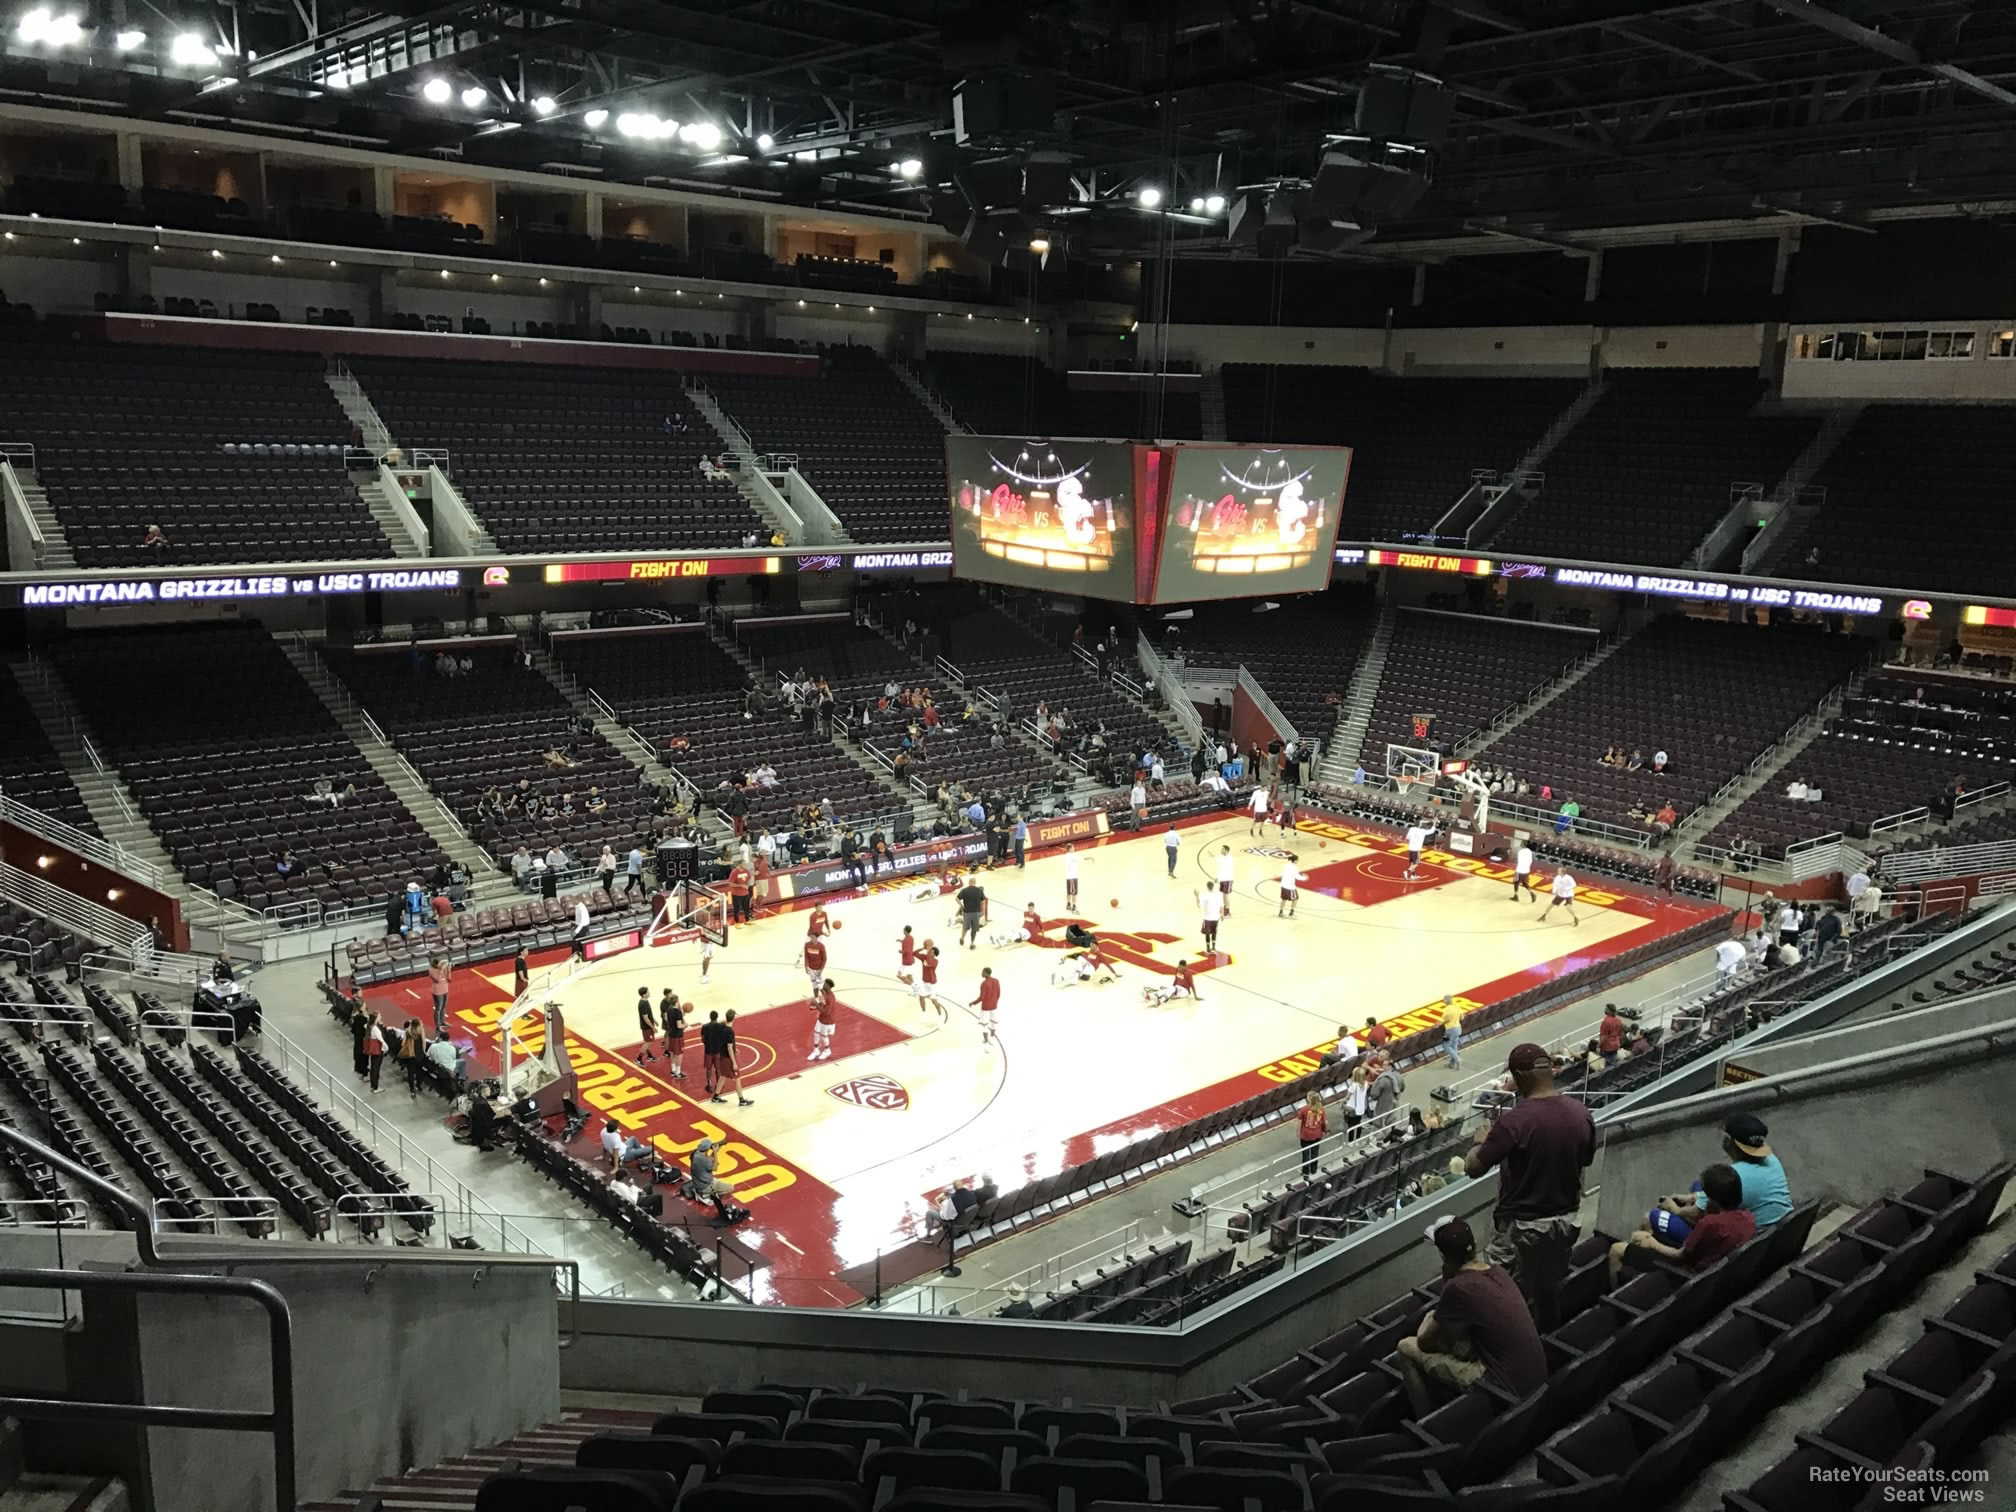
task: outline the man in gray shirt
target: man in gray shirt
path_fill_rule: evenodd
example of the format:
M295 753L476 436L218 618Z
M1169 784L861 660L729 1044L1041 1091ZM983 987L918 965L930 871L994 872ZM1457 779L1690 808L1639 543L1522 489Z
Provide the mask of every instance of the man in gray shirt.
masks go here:
M1405 1089L1404 1079L1395 1068L1387 1063L1369 1083L1367 1091L1367 1108L1368 1118L1375 1121L1384 1118L1395 1110Z

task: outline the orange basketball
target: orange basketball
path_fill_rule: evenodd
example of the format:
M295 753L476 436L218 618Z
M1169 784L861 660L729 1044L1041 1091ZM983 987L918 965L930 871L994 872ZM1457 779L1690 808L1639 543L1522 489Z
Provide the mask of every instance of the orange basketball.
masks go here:
M1120 906L1117 898L1109 899L1109 907L1116 909Z
M832 922L832 929L837 933L843 926L842 921L836 920Z

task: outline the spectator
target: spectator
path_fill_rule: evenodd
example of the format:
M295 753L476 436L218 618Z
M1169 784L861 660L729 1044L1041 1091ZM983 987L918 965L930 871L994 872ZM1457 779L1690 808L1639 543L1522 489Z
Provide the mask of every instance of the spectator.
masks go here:
M645 857L641 847L633 843L626 855L624 863L626 885L625 890L626 899L643 889L643 872Z
M1026 1289L1020 1283L1011 1283L1006 1289L1007 1303L996 1316L1006 1319L1026 1319L1035 1317L1035 1311L1027 1299Z
M704 1137L692 1154L689 1161L690 1171L686 1195L704 1199L710 1198L715 1188L717 1163L714 1141Z
M1571 798L1564 798L1557 811L1555 830L1557 834L1565 834L1571 831L1581 812L1579 803Z
M1465 1161L1465 1173L1475 1179L1502 1165L1490 1257L1509 1265L1543 1333L1557 1323L1559 1291L1578 1232L1583 1170L1592 1162L1595 1145L1593 1122L1584 1103L1556 1091L1554 1062L1543 1047L1527 1041L1513 1048L1507 1063L1519 1101L1479 1128L1480 1141Z
M1368 1068L1367 1103L1367 1117L1376 1122L1386 1119L1397 1107L1401 1096L1405 1090L1405 1081L1399 1072L1381 1057L1377 1062L1377 1071Z
M169 544L167 537L158 524L149 523L146 527L141 545L157 560L164 558Z
M571 959L585 962L587 942L590 928L590 913L584 897L577 895L574 910Z
M398 1052L400 1067L404 1074L410 1097L417 1096L424 1062L424 1036L418 1018L409 1018L401 1036Z
M455 911L453 900L444 891L435 893L431 900L431 907L436 927L445 926Z
M1343 1089L1343 1104L1347 1138L1355 1137L1365 1120L1369 1103L1368 1075L1364 1065L1360 1064L1353 1067Z
M1391 1032L1374 1017L1367 1017L1363 1035L1364 1044L1371 1050L1382 1050L1392 1038Z
M1741 1206L1742 1185L1731 1165L1716 1163L1703 1171L1697 1185L1704 1208L1692 1224L1661 1207L1651 1210L1646 1227L1639 1228L1626 1240L1610 1246L1609 1265L1613 1286L1626 1268L1643 1268L1655 1256L1677 1261L1693 1270L1703 1270L1731 1253L1756 1234L1758 1226L1754 1214Z
M429 963L428 974L432 999L435 1031L437 1036L444 1036L448 1033L447 1022L447 1007L453 970L452 965L445 956L437 955Z
M1784 1168L1768 1144L1768 1130L1763 1121L1751 1113L1732 1114L1723 1125L1723 1150L1742 1190L1738 1204L1753 1215L1758 1229L1770 1228L1790 1214L1793 1205ZM1697 1193L1662 1198L1658 1206L1692 1225L1703 1215Z
M1614 1003L1606 1004L1604 1013L1600 1021L1596 1045L1605 1068L1613 1067L1618 1063L1622 1047L1625 1024Z
M1300 1149L1302 1177L1305 1181L1314 1176L1317 1167L1320 1144L1328 1129L1328 1120L1320 1092L1313 1090L1306 1095L1304 1103L1298 1114L1298 1140Z
M1788 901L1780 912L1778 920L1778 938L1781 945L1796 945L1803 930L1804 916L1796 903Z
M606 843L601 850L597 863L597 870L605 896L613 900L613 883L618 867L618 862L612 847Z
M1416 1334L1400 1341L1396 1351L1403 1384L1416 1417L1432 1411L1438 1404L1486 1382L1517 1400L1537 1391L1547 1380L1547 1363L1533 1315L1521 1301L1520 1288L1513 1278L1487 1255L1479 1255L1473 1230L1459 1218L1444 1218L1429 1233L1441 1257L1443 1281L1439 1296Z
M1663 802L1650 821L1656 835L1662 840L1671 833L1678 820L1677 808L1669 798Z
M1659 749L1654 752L1649 768L1652 773L1661 775L1665 774L1668 768L1668 755L1665 750Z
M1715 955L1718 986L1727 984L1736 978L1748 957L1748 952L1743 941L1734 937L1722 939L1715 948Z
M1453 997L1446 995L1442 1002L1440 1022L1442 1029L1448 1069L1454 1072L1460 1068L1463 1010L1455 1004Z
M1838 910L1828 908L1821 912L1815 927L1815 945L1813 957L1815 964L1824 962L1831 949L1840 941L1842 933L1842 920Z
M511 859L511 869L514 881L522 890L532 870L533 859L528 849L522 843L514 853Z
M459 1090L466 1080L466 1072L462 1055L454 1043L444 1036L429 1043L426 1049L426 1058L440 1067L448 1074L451 1085Z
M383 1061L390 1048L386 1030L378 1015L374 1012L368 1016L363 1043L363 1048L368 1067L368 1082L373 1095L380 1089Z
M556 841L547 851L544 858L546 866L556 874L565 871L571 862L563 847Z
M633 1161L649 1158L649 1149L633 1136L626 1136L614 1118L606 1120L600 1136L600 1143L605 1155L613 1169Z

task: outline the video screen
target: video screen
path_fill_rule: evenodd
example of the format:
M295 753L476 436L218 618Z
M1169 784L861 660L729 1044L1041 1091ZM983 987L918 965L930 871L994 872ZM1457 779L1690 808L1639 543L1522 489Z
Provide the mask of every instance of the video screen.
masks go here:
M1136 593L1133 447L1126 442L949 435L945 441L955 576L964 579L1070 592L1098 598L1131 601Z
M1264 594L1320 591L1327 586L1351 457L1349 448L1296 447L1288 448L1185 445L1175 448L1155 598L1159 604Z

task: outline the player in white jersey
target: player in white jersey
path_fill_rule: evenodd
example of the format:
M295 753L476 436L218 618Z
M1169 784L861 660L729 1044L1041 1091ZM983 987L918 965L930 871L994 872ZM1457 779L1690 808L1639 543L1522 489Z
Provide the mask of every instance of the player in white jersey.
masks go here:
M1221 852L1216 865L1217 888L1222 900L1221 917L1228 917L1236 878L1235 862L1230 847L1221 845Z
M1270 810L1270 801L1265 786L1256 784L1249 799L1249 811L1250 815L1249 836L1262 833Z
M1299 883L1301 879L1297 856L1291 852L1284 861L1279 884L1280 901L1277 907L1277 917L1294 917L1299 894Z
M1431 828L1418 824L1408 827L1406 833L1406 843L1408 854L1408 864L1404 874L1405 879L1411 880L1416 878L1423 848L1434 832Z
M1225 913L1226 896L1222 891L1206 888L1199 893L1198 898L1202 916L1202 934L1206 953L1215 953L1217 949L1217 935L1220 921Z
M1579 926L1579 917L1573 908L1577 882L1564 868L1555 874L1550 887L1550 901L1547 908L1538 918L1544 922L1555 908L1565 907L1573 924Z
M1537 896L1531 885L1531 874L1534 862L1533 853L1529 845L1522 841L1517 846L1514 856L1511 900L1517 904L1521 890L1525 891L1528 901L1537 901Z
M1079 859L1073 844L1066 844L1064 859L1064 871L1066 891L1066 913L1076 914L1078 910L1079 876Z

